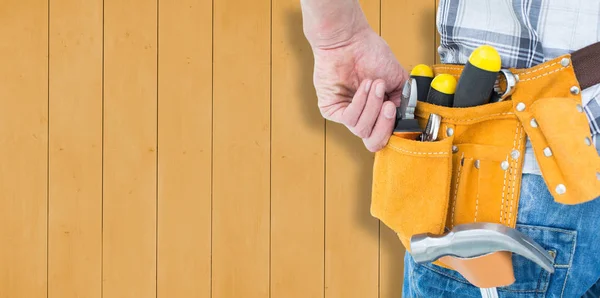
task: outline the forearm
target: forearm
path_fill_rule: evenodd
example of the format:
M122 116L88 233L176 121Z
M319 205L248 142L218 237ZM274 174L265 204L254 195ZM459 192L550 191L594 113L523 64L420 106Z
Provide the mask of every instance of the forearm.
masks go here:
M349 41L356 33L366 29L370 29L368 23L360 6L358 0L301 0L304 33L311 46L318 48L326 48L340 46Z

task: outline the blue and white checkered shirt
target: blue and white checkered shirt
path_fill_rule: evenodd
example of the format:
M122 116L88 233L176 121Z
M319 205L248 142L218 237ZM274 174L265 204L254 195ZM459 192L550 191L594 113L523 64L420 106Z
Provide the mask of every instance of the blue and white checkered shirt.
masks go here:
M484 43L494 46L501 55L503 67L528 68L600 41L600 1L594 0L440 0L436 22L441 38L438 50L442 63L466 63L473 50ZM590 128L594 143L600 155L600 84L582 90L582 103L590 124ZM533 153L530 142L528 140L523 172L541 174Z

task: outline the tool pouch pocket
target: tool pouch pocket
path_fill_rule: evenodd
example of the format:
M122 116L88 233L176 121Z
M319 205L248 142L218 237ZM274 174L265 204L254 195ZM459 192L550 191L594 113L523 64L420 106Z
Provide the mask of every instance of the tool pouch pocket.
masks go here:
M517 115L531 125L525 127L530 138L539 165L549 190L557 202L570 205L583 203L598 198L600 186L600 159L593 143L584 110L577 99L564 97L550 97L537 99L530 108Z
M413 134L405 135L392 135L387 146L376 153L374 163L371 209L371 214L396 232L405 247L409 250L410 244L410 237L415 234L424 233L441 234L444 230L449 201L449 193L452 174L452 148L453 136L434 142L424 142L416 141Z

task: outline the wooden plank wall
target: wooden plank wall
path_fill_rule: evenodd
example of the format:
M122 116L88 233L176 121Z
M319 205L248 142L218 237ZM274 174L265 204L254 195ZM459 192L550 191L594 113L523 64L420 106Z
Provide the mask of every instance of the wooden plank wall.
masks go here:
M151 297L187 297L384 298L401 297L404 251L396 236L369 213L372 155L345 127L323 120L318 110L312 80L313 55L303 35L299 0L49 0L4 0L0 2L0 215L0 298ZM383 36L405 68L437 62L435 16L437 1L360 0L371 27Z

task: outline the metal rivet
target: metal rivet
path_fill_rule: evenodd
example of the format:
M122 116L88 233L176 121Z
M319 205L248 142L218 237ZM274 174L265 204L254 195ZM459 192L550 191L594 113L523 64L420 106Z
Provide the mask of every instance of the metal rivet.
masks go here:
M526 106L524 103L521 102L517 104L516 109L517 111L521 112L525 110Z
M474 163L475 168L479 169L480 167L480 160L476 160Z
M579 104L576 106L577 111L581 113L583 113L583 111L584 111L582 106Z
M504 161L501 163L501 167L503 170L507 170L509 167L509 163L508 161Z
M580 93L580 89L576 86L574 86L570 88L570 92L574 95L576 95Z
M531 127L536 128L538 127L538 124L536 120L535 119L531 119L530 123Z
M587 146L591 146L591 141L589 137L586 137L584 141Z
M519 83L520 78L519 75L515 74L514 77L517 83L518 81Z
M565 193L566 193L566 189L565 185L561 184L559 184L556 188L556 190L555 188L557 194L561 195Z
M597 180L600 180L600 172L597 172L596 174Z
M453 153L457 153L459 149L458 150L458 146L454 145L452 147L452 151Z
M449 127L448 127L446 131L447 136L452 136L454 132L453 128Z
M563 67L567 67L570 63L570 60L568 58L564 58L560 60L562 61L560 62Z
M548 147L546 147L543 151L545 156L548 157L552 156L552 152L550 148Z
M554 251L548 251L548 253L553 259L557 256L556 255Z
M514 159L518 159L520 155L520 152L517 150L513 150L511 153L511 157Z

